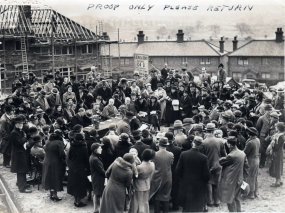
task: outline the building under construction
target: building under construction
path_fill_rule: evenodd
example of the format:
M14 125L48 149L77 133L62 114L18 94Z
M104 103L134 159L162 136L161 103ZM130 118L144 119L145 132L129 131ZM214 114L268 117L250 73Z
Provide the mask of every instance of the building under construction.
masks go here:
M41 78L45 72L54 72L58 70L65 76L75 75L79 79L90 71L92 67L104 72L104 76L108 77L113 74L108 72L110 63L106 64L107 56L100 57L101 48L105 49L109 42L109 38L107 34L102 32L102 25L99 24L99 30L98 34L90 30L52 9L42 9L36 8L26 5L0 5L0 56L1 72L2 88L7 88L11 87L11 82L24 71L33 72L37 77Z

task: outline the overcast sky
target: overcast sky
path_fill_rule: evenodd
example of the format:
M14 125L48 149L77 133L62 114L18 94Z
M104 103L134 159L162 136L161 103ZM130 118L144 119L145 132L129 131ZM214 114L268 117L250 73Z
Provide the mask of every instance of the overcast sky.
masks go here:
M229 17L231 22L233 20L246 19L249 23L252 21L256 22L257 19L261 20L276 20L277 17L280 17L280 21L284 22L285 6L285 0L83 0L42 0L43 4L50 6L54 9L68 16L73 16L90 15L103 18L105 17L114 16L120 18L128 17L148 19L159 19L169 17L176 19L179 23L179 17L184 16L195 19L202 19L211 21L218 19L226 23ZM254 6L251 11L247 10L242 12L229 12L225 10L222 12L208 12L206 11L209 6L220 6L225 5L230 6L240 4L246 6ZM178 10L180 11L172 10L163 10L164 5L186 5L199 6L198 10L194 11L192 10L188 11ZM95 9L96 4L112 4L121 5L115 10L103 10ZM130 10L129 5L145 5L146 7L149 5L154 6L150 11L140 10ZM87 11L87 8L94 5L95 6Z

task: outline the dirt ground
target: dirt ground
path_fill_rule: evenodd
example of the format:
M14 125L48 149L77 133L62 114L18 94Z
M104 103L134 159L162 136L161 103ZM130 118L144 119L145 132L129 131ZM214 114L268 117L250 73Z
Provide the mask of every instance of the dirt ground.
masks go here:
M74 207L73 203L74 201L72 197L66 193L66 187L62 193L61 191L58 195L64 199L59 202L55 203L49 199L49 193L42 189L38 190L37 186L33 187L33 192L30 194L24 194L19 192L16 186L16 174L11 173L9 169L0 166L1 174L5 180L10 190L14 194L14 198L21 208L20 213L52 213L50 212L58 213L64 212L65 213L89 213L93 212L93 206L92 201L89 201L87 206L82 208L78 208ZM268 168L264 168L259 170L259 175L258 179L259 185L259 197L254 200L242 200L242 211L247 212L285 212L285 204L284 200L285 196L285 186L283 186L276 188L269 187L274 181L267 172ZM223 204L217 208L209 208L209 212L228 212L227 208L225 204ZM0 204L0 212L2 211L1 208L1 201ZM0 162L2 162L1 158Z

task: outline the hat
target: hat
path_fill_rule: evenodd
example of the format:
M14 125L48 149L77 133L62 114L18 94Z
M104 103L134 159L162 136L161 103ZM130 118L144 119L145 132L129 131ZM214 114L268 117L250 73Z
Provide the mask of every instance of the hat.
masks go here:
M193 141L196 145L200 145L203 141L203 138L199 136L195 136Z
M123 159L128 162L128 163L133 164L135 160L133 154L129 153L125 153L127 154L124 154Z
M256 137L258 134L258 132L256 128L254 127L250 127L245 129L247 130L247 131L255 135Z
M142 130L142 137L144 138L148 138L150 134L150 133L147 129L143 129L145 130Z
M233 129L237 131L241 131L243 127L243 125L239 123L238 123L234 125L233 128Z
M96 150L101 146L103 145L99 143L93 143L91 146L91 150L93 153L95 149Z
M242 116L242 112L240 110L236 110L234 113L234 116L237 117L241 117Z
M77 125L74 125L72 129L74 132L78 132L78 133L82 130L83 126L79 124L75 124Z
M197 108L200 110L204 110L206 108L204 107L206 106L202 105Z
M232 145L235 146L237 142L237 138L234 136L230 136L227 138L227 142Z
M37 107L36 112L36 114L43 114L45 112L39 107Z
M53 94L58 94L58 89L57 88L53 88L51 92Z
M172 132L167 132L166 131L165 136L168 140L168 141L172 141L174 137L174 136Z
M129 139L129 135L126 133L121 133L120 138L120 140L124 140L124 141Z
M227 105L232 106L232 104L233 104L231 100L226 100L224 103L224 105Z
M173 127L175 127L173 128L177 130L178 129L182 129L183 127L182 121L178 120L177 119L174 123Z
M165 147L169 145L168 140L169 139L165 137L161 137L159 140L159 146Z
M233 108L239 109L239 105L237 104L233 104L232 107Z
M134 76L139 76L139 72L134 72Z
M154 95L152 95L151 94L150 99L156 99L158 98Z
M270 116L274 118L279 119L279 116L282 114L280 114L275 111L274 111L270 113Z
M249 96L248 99L250 101L255 101L255 97L253 96Z
M116 124L110 124L109 129L110 130L116 130Z
M159 139L165 136L165 133L161 132L158 132L156 136L157 139Z
M206 71L206 68L204 67L203 66L201 70L203 71Z
M219 69L220 67L224 68L224 66L221 62L218 67Z
M135 130L134 132L133 130L133 134L132 132L134 139L136 139L137 140L141 138L141 131L139 130Z
M84 140L84 135L80 133L76 133L78 134L75 134L74 138L76 141L80 141Z
M198 131L202 132L203 130L203 125L199 124L197 124L193 126L193 131Z
M214 123L207 123L205 130L208 131L214 131L216 126L215 125Z
M14 122L17 123L24 123L25 117L25 116L21 114L19 115L18 116L14 118Z
M183 121L184 124L193 124L194 122L192 118L184 118Z
M134 91L133 93L132 91L131 96L136 96L137 95Z
M271 111L273 108L271 104L267 104L264 106L264 110L267 111Z
M32 137L32 141L35 143L41 142L41 140L42 140L40 135L36 135Z
M147 86L151 86L150 82L149 84L148 82L146 85L147 88Z
M157 86L158 87L163 87L163 84L162 83L158 83Z

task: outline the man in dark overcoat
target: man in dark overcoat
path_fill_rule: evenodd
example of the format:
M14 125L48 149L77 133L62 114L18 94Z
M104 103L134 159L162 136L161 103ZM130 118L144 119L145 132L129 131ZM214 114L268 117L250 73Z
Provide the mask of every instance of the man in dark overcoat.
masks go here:
M207 184L210 177L208 162L207 157L199 151L197 147L202 143L203 137L195 136L192 149L182 152L180 156L179 160L177 164L176 171L177 176L180 177L179 193L178 200L179 198L179 203L183 208L183 212L202 212L207 201Z
M28 172L28 164L25 146L27 139L25 132L23 131L24 117L23 115L19 115L14 119L15 127L10 136L10 142L12 146L11 159L11 172L16 173L17 173L17 185L21 193L29 193L33 192L27 187L26 177L26 173Z
M3 155L3 166L7 167L8 168L10 167L11 155L11 144L9 140L9 138L10 134L13 129L13 125L11 115L12 117L12 106L8 105L5 108L5 113L1 116L0 123L0 151Z

